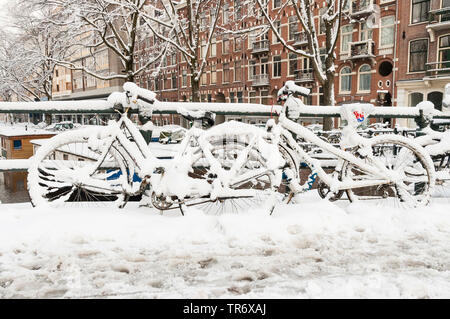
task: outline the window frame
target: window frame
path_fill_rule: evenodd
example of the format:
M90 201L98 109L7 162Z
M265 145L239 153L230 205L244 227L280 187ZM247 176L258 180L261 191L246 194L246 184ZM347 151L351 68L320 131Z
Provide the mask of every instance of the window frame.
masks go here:
M272 69L272 77L275 78L280 78L282 75L282 59L281 55L275 55L277 56L273 56L272 61L273 66ZM279 70L279 75L276 75L276 68L278 72ZM279 58L279 61L275 61L275 58Z
M23 148L23 144L22 139L14 139L12 145L13 146L13 150L22 150ZM21 144L18 146L14 145L17 143L15 142L19 142Z
M419 39L414 39L409 41L408 46L408 67L407 72L408 74L421 73L426 72L426 64L428 60L429 56L429 42L428 38L417 38ZM427 41L427 49L425 61L425 65L424 70L418 71L411 71L411 44L414 42L418 41L422 41L425 40Z
M372 69L369 64L364 64L360 66L358 70L358 80L357 93L363 93L361 94L370 93L372 84ZM361 87L361 76L364 75L368 75L370 76L370 80L369 87L367 90L362 90ZM366 66L368 66L370 70L370 71L365 72L361 72L361 69Z
M352 70L349 66L345 66L340 70L339 75L339 94L351 94L352 86L352 74L353 76ZM346 77L350 77L350 83L349 90L347 91L342 90L342 86L343 82L342 79L344 76ZM350 71L349 73L345 73L345 75L344 75L343 71L348 69Z
M410 11L410 24L413 25L423 23L427 23L428 21L428 14L424 21L421 21L423 20L417 22L413 22L413 18L414 6L415 5L413 2L417 0L415 0L411 0L410 3L411 10ZM418 0L416 1L422 1L418 3L424 2L428 2L428 10L425 11L428 12L431 10L431 0Z
M395 38L395 28L397 23L395 15L387 15L389 16L385 16L380 19L379 33L379 37L378 48L380 49L389 48L393 48L395 44L396 39ZM393 28L392 44L384 45L382 45L382 36L383 34L382 29L384 28ZM382 23L383 19L387 19L388 18L392 18L394 19L392 24L385 26L384 27Z

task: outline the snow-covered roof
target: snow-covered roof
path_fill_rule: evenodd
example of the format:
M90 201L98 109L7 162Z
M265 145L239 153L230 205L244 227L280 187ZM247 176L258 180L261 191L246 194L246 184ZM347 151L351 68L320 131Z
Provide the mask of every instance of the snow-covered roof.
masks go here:
M24 136L45 135L56 135L56 133L34 127L32 124L26 125L24 125L20 123L16 123L12 125L8 124L0 124L0 135L9 137L18 136Z

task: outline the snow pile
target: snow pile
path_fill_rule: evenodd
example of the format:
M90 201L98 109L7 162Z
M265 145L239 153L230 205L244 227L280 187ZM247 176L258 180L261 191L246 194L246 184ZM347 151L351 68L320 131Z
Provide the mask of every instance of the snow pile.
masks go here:
M3 205L0 217L0 298L27 297L68 298L72 297L99 298L115 297L174 298L450 298L450 216L448 202L434 203L431 207L405 211L342 203L338 205L318 200L316 196L307 195L301 205L278 207L273 216L268 216L259 211L246 211L239 215L228 214L209 216L191 208L183 218L176 210L163 216L150 209L138 209L129 205L123 210L95 208L82 211L32 209L24 205Z

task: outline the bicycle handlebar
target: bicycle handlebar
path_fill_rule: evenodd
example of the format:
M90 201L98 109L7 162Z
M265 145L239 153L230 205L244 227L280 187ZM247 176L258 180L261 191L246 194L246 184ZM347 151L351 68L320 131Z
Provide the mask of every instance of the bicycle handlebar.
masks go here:
M149 104L152 104L153 105L155 101L156 100L150 100L142 96L138 95L137 98L138 99L143 101Z

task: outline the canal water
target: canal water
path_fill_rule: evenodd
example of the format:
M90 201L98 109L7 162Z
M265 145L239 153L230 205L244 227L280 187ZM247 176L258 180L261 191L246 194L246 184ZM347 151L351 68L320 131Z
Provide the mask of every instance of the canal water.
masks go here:
M12 187L5 184L5 173L0 173L0 199L1 203L19 203L30 202L29 198L28 193L24 184L22 183L17 183L15 189L12 188Z

